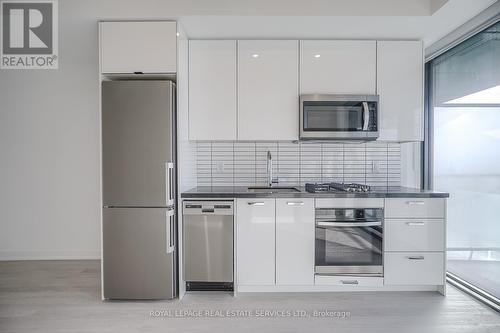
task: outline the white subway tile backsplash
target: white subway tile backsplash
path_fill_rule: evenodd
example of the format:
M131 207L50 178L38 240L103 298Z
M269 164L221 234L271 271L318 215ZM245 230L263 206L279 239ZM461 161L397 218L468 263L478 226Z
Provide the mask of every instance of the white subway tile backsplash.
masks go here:
M292 143L279 142L278 145L277 165L278 167L276 175L279 177L279 183L283 185L295 185L299 184L300 171L300 151L299 149L300 145Z
M255 143L239 142L234 142L234 186L246 186L255 184Z
M265 185L267 181L267 152L271 151L273 162L273 176L278 178L280 185L303 185L307 182L330 182L335 181L364 183L374 186L399 186L401 182L401 151L400 144L371 142L358 144L328 143L257 142L196 142L196 165L198 186L236 186Z
M306 144L299 144L300 156L300 170L299 168L300 179L299 183L301 184L311 182L316 182L322 178L322 145L317 143L310 143Z

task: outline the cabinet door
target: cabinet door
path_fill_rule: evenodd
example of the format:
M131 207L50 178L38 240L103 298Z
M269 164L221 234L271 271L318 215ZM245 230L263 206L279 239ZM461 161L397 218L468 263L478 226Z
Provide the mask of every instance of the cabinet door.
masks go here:
M300 69L301 77L301 94L375 94L376 76L376 41L311 41L301 41L301 65Z
M276 199L276 283L280 285L314 285L314 242L315 238L314 233L314 199Z
M176 22L160 21L155 22L151 21L138 22L100 22L100 29L101 57L101 73L132 73L136 72L151 73L176 73L177 51L177 29Z
M237 285L275 285L275 199L237 199L237 238L236 242L237 246Z
M195 40L189 42L189 140L236 140L236 41L224 40L211 41L207 40Z
M379 133L380 132L379 140L398 141L423 141L423 78L424 72L422 43L418 41L382 41L377 43L377 91L380 97Z
M298 109L299 105L298 96L298 41L289 40L285 41L273 40L257 41L247 40L238 42L238 140L298 140Z

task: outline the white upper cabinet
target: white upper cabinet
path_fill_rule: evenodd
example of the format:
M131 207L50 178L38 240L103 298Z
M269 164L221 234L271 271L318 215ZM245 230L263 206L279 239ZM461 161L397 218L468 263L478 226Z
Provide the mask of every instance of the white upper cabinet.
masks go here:
M314 199L304 199L276 199L276 284L281 285L314 285L314 253L315 231L315 220Z
M236 221L237 225L236 245L237 261L236 265L237 269L236 279L239 286L250 285L275 285L275 199L257 199L237 199Z
M298 140L298 75L299 70L298 41L288 40L244 40L238 42L238 140Z
M236 40L191 40L189 44L189 140L237 140L236 117L237 113L236 70Z
M101 72L105 74L113 74L141 72L146 73L175 73L177 60L177 29L176 22L168 21L116 21L112 22L100 22L100 41L101 63Z
M378 140L397 141L423 141L423 77L424 73L423 50L421 41L380 41L377 45L377 92L380 96L379 113L379 127L380 135Z
M300 90L301 94L375 94L376 88L376 41L344 41L308 40L306 41L301 41L300 72Z
M423 141L423 50L421 41L304 40L300 42L289 40L196 40L189 43L189 140L279 140L290 141L298 139L298 101L300 94L379 94L379 141ZM104 40L104 28L100 36Z

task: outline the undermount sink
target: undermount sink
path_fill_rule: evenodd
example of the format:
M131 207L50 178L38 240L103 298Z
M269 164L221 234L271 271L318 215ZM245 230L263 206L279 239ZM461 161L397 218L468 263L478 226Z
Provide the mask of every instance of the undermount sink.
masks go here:
M285 193L300 192L300 190L294 187L248 187L248 192L261 193Z

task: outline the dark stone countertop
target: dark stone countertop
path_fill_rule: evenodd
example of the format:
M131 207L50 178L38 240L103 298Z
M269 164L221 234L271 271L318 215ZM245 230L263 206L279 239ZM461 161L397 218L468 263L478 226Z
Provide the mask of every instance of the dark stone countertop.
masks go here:
M328 193L310 193L305 191L305 187L295 187L301 191L299 192L275 193L263 193L249 192L246 186L200 186L181 193L181 197L198 199L203 198L449 198L449 193L425 190L403 187L372 187L371 192L359 193L340 192Z

